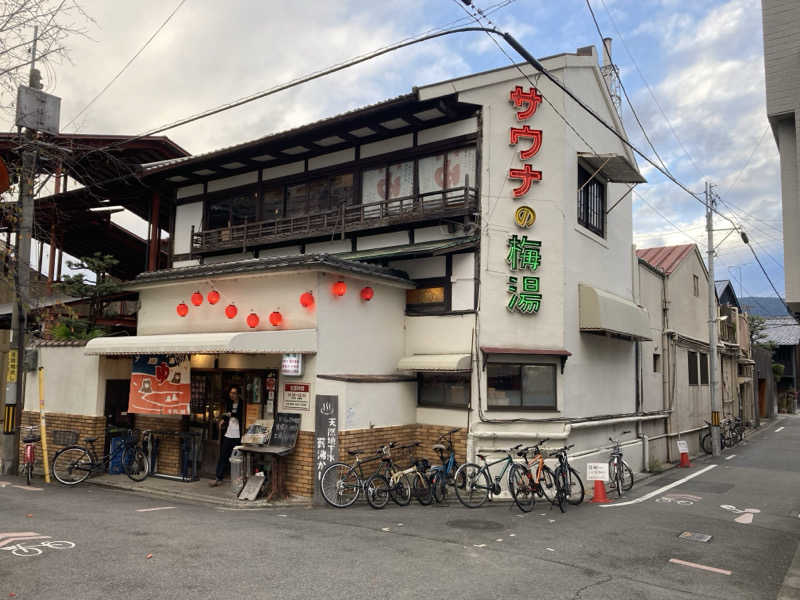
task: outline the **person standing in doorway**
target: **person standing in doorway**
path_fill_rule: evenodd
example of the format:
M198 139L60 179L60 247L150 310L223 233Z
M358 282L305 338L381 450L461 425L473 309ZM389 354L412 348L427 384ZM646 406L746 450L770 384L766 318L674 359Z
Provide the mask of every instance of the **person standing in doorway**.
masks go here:
M222 435L220 441L220 451L218 463L216 469L216 480L208 484L214 487L222 484L226 468L234 447L240 444L241 436L241 430L243 423L244 403L240 397L240 388L236 385L231 385L228 390L228 396L225 402L225 411L220 422L220 428Z

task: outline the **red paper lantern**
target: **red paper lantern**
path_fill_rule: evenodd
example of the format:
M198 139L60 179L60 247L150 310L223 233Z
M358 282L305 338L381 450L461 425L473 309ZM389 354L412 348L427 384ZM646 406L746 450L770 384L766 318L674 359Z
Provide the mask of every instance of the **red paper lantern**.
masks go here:
M337 281L333 286L332 290L334 295L342 297L341 296L345 295L347 287L344 281Z
M220 300L220 295L218 291L214 290L213 290L208 293L207 298L209 304L214 305Z
M176 309L177 313L180 317L184 317L188 314L189 308L184 302L182 302L177 305Z
M191 303L195 306L199 306L202 304L203 300L203 296L199 291L195 291L191 296Z
M278 327L282 322L282 314L277 311L273 311L269 316L269 321L272 326Z
M225 314L227 318L231 319L235 318L238 312L237 307L233 304L229 304L225 309Z
M367 286L361 289L360 295L361 299L365 301L370 301L374 296L374 292L373 288Z
M247 324L250 328L254 328L258 326L259 322L259 318L257 314L253 312L252 312L247 316L246 320Z
M314 298L311 292L306 292L300 295L300 303L302 307L308 308L314 305Z

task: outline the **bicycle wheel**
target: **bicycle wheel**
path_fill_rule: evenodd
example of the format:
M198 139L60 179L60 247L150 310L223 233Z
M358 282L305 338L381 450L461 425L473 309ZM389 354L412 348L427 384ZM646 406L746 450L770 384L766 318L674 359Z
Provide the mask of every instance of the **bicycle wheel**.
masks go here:
M707 434L702 438L701 445L703 450L708 454L712 454L713 451L711 434Z
M632 470L626 462L622 461L622 469L623 473L622 478L622 487L624 491L628 491L633 488L634 480L634 475Z
M18 545L11 553L15 556L21 557L30 556L37 556L42 554L42 549L38 547L26 547Z
M338 508L344 508L353 504L357 499L361 490L361 483L357 472L351 466L344 463L334 463L325 469L320 480L320 486L323 497L331 506Z
M560 466L555 470L556 489L557 487L556 496L556 503L563 514L565 512L566 496L566 492L568 485L568 478L564 469Z
M26 481L27 485L31 485L31 481L33 468L33 464L31 463L26 463L25 468Z
M75 547L75 543L70 541L62 540L55 540L53 541L49 541L42 544L47 547L58 550L63 549L71 549Z
M487 474L481 467L473 463L464 463L457 471L455 477L456 484L455 489L457 498L465 507L472 508L477 508L484 504L488 497L491 487L491 483Z
M539 489L537 493L540 491L546 500L552 504L555 504L557 497L557 485L554 473L547 465L543 466L541 476L539 482Z
M86 449L80 446L68 446L56 452L53 459L52 468L53 475L61 484L68 485L74 485L82 482L88 477L94 465L90 455Z
M374 509L381 509L385 507L389 500L390 494L390 488L388 480L383 475L372 475L366 482L364 486L364 490L368 504Z
M568 484L566 489L567 501L573 505L578 505L583 502L585 494L584 485L578 473L574 468L570 467L568 477Z
M124 448L122 456L122 462L123 470L130 479L137 482L143 481L149 475L149 462L145 454L142 449L138 447L131 446Z
M517 506L524 512L530 512L534 506L535 500L531 475L529 469L521 464L514 464L510 471L508 477L509 490Z
M437 503L443 503L446 501L447 493L447 485L445 476L441 470L434 470L431 476L430 481L433 496Z
M412 488L411 483L407 475L402 475L394 485L390 484L389 491L391 499L399 506L406 506L411 503L412 493Z
M421 505L426 506L430 505L434 501L430 483L424 474L418 472L412 476L413 483L412 494Z

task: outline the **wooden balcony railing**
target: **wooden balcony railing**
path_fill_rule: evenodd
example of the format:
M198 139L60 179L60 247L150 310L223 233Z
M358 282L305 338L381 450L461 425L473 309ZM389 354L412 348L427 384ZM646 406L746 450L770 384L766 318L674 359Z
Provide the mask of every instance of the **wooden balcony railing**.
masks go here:
M200 254L228 250L246 250L255 246L281 241L317 237L334 234L365 230L393 225L472 215L478 211L478 193L476 188L466 186L398 198L374 203L342 206L338 208L314 213L254 222L218 229L191 232L192 254Z

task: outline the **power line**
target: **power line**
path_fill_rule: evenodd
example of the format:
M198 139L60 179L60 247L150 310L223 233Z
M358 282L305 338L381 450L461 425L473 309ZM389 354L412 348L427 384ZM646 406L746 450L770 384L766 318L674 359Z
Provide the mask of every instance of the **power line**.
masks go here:
M181 0L174 9L148 39L144 44L130 59L122 68L97 95L64 126L64 130L73 123L97 101L129 67L135 60L150 44L169 22L187 0Z

